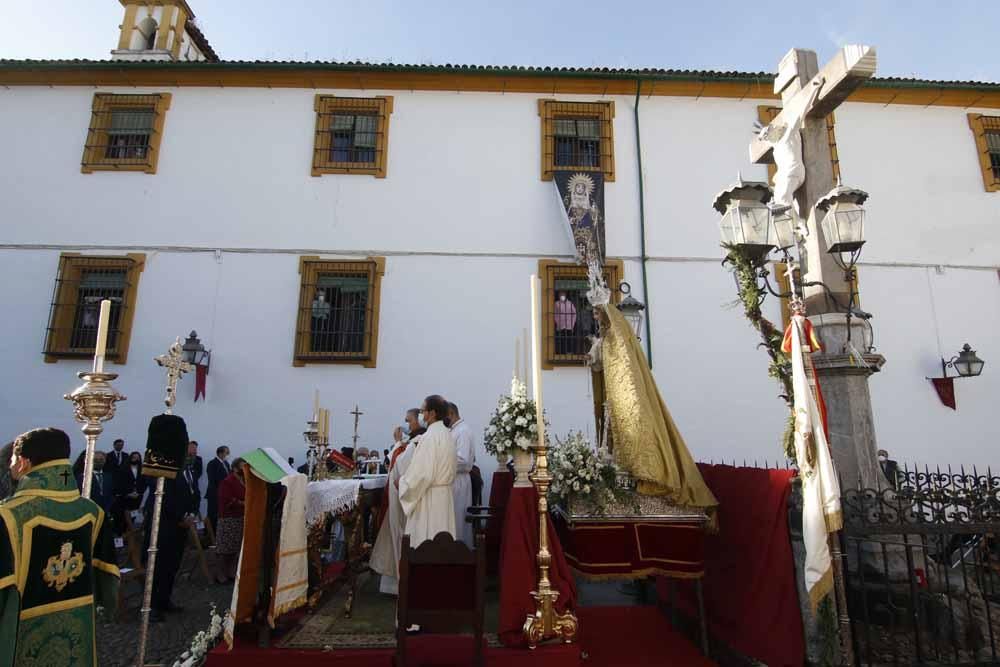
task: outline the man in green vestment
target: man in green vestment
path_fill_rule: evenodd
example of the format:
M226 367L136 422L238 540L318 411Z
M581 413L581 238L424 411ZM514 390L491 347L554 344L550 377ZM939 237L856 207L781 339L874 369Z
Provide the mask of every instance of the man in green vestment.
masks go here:
M48 428L29 431L16 439L10 465L12 476L18 481L16 493L0 505L0 667L97 667L95 640L95 606L102 606L112 614L116 608L119 571L115 563L111 530L104 513L94 502L80 497L69 460L70 440L61 430Z

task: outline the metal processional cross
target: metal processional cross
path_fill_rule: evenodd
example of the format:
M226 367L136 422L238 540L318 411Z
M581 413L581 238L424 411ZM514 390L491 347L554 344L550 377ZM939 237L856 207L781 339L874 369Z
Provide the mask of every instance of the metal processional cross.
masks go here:
M141 625L137 661L138 667L144 667L149 625L149 618L158 544L159 530L165 482L165 478L159 475L156 480L150 540L148 551L145 585L141 615ZM165 413L171 415L176 396L176 387L183 374L194 369L193 365L183 360L182 344L179 336L165 354L153 358L159 366L167 369L166 395L164 400L166 407Z
M360 411L358 406L356 403L355 409L350 414L354 415L354 424L353 445L356 456L357 448L359 419L364 413Z
M814 208L817 202L837 185L833 173L833 164L826 119L852 92L873 76L876 66L876 55L874 47L850 45L845 47L819 70L815 51L797 49L790 50L780 62L774 84L774 92L782 95L782 111L769 124L768 128L797 127L797 120L801 120L801 160L804 167L804 181L795 193L798 209L806 222L808 232L803 243L802 279L806 282L816 281L825 283L836 298L843 303L848 303L850 286L830 255L824 251L826 247ZM803 294L807 309L811 315L836 311L834 305L828 302L821 286L806 286ZM759 134L750 145L750 160L755 163L774 163L773 144Z
M158 365L167 369L167 376L166 393L164 401L166 407L165 414L172 414L172 409L176 399L176 387L183 374L194 370L194 365L183 360L182 345L179 336L169 348L167 354L161 355L154 358Z

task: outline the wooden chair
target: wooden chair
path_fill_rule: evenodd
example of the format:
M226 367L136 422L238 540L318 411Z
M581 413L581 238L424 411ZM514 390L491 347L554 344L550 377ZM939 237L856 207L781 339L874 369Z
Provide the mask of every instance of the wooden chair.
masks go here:
M485 561L484 538L481 533L476 535L476 548L472 550L446 532L441 533L413 549L408 535L403 536L401 552L399 590L397 610L397 636L396 667L407 667L407 628L415 624L420 626L422 632L432 634L453 634L471 629L475 645L472 665L483 667L484 598L486 570Z

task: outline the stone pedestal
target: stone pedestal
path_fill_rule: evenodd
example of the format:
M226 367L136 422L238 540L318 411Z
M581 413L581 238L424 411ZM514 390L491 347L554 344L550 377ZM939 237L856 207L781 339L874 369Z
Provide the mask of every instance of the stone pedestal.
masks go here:
M889 485L877 461L877 446L868 381L869 377L880 370L885 361L883 355L864 352L871 344L871 331L867 322L855 318L851 320L851 339L848 345L846 317L838 312L809 316L824 351L812 354L812 362L820 380L820 385L826 404L830 446L843 488L887 488Z

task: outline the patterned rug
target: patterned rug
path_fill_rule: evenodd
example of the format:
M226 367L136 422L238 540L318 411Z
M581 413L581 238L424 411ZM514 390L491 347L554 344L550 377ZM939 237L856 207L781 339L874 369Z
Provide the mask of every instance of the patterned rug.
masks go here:
M308 615L278 643L279 648L332 650L343 649L391 649L396 647L395 628L395 597L378 592L378 575L370 573L361 577L358 592L355 596L351 618L344 618L343 612L347 594L346 588L342 587L320 604L314 613ZM485 638L489 647L502 647L497 638L498 598L496 592L487 591L485 609Z

